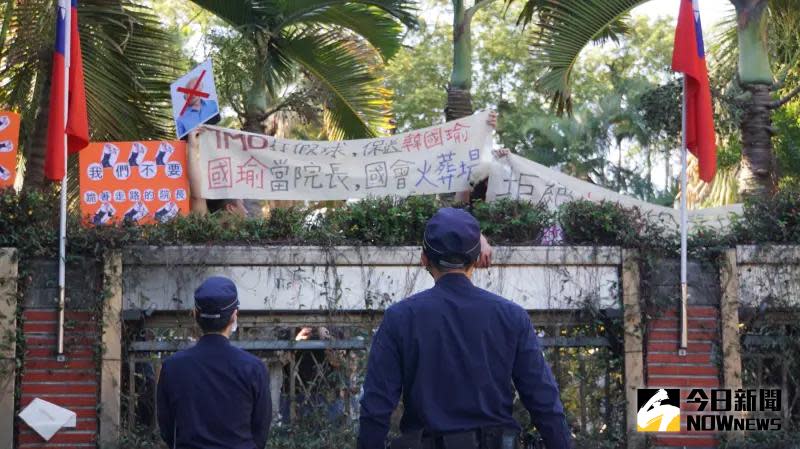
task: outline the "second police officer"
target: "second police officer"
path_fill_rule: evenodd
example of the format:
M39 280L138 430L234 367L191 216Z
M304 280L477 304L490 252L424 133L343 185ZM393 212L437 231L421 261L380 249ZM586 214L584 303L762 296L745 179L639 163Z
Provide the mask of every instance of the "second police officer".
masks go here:
M412 296L386 309L383 320L373 339L361 403L358 449L381 449L385 447L391 416L402 394L404 411L400 425L402 436L391 442L391 449L514 449L518 447L520 427L512 415L515 388L548 449L570 449L570 436L556 382L544 358L537 336L527 313L520 305L472 285L471 277L480 252L480 231L477 219L461 209L445 208L438 211L427 223L423 241L422 263L435 281L435 286Z

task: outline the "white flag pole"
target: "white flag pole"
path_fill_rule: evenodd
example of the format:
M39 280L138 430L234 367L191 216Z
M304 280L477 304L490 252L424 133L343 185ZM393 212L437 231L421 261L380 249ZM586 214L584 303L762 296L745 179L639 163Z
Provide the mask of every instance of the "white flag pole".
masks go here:
M687 206L687 148L686 135L687 123L686 112L687 104L686 100L687 86L686 76L684 73L683 82L682 113L682 133L681 156L681 191L680 214L681 248L680 247L681 305L681 336L679 350L679 355L685 355L688 344L688 330L687 307L688 299L687 276L687 235L688 231Z
M60 361L64 359L65 290L66 235L67 207L67 168L68 156L66 127L69 111L69 71L71 51L71 5L69 1L58 0L59 14L64 14L64 62L65 66L64 75L64 123L65 127L64 132L63 165L64 171L61 183L60 208L59 261L59 270L58 326L57 357Z

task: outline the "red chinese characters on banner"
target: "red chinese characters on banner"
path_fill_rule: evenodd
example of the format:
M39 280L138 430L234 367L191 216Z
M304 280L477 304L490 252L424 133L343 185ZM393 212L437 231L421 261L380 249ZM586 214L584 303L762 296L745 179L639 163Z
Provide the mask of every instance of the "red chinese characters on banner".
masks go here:
M189 182L187 173L186 143L179 141L147 141L143 142L116 142L92 143L80 153L80 178L81 212L88 224L101 225L124 220L142 223L166 222L179 215L187 215L190 210Z
M0 189L4 188L13 187L16 176L17 154L18 140L20 124L19 115L12 112L0 111Z

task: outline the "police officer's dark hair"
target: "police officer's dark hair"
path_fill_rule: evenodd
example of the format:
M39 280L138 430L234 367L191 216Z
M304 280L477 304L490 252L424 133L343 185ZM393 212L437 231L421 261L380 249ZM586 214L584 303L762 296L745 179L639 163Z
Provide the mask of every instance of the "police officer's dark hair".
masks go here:
M204 318L200 317L198 312L196 315L196 321L204 334L213 333L218 333L224 330L230 322L232 314L228 315L224 315L219 318Z
M215 213L221 211L226 211L226 206L230 204L235 206L237 201L236 199L206 199L207 208L209 213Z

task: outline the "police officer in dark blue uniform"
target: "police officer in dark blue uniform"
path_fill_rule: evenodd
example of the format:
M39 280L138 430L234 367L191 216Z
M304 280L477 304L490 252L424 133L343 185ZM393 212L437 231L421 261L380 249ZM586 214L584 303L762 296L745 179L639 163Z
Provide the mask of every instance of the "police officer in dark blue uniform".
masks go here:
M392 413L402 393L404 410L400 426L403 435L390 444L391 449L513 449L518 447L520 427L512 416L512 406L515 395L512 382L548 449L566 449L570 447L570 435L556 383L543 354L527 312L515 303L474 286L471 277L480 249L480 231L477 219L461 209L445 208L438 211L426 224L421 262L435 279L435 286L387 308L381 325L373 338L361 405L358 449L384 449Z
M265 364L254 356L229 344L229 336L236 331L239 305L236 286L231 280L221 277L210 277L195 292L195 317L204 334L195 346L177 353L164 361L160 375L157 392L158 418L161 436L170 448L179 449L264 449L272 415L268 373Z

